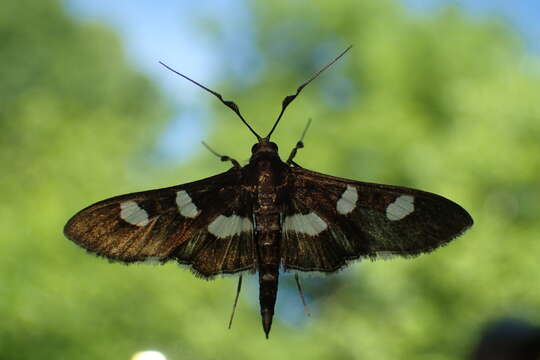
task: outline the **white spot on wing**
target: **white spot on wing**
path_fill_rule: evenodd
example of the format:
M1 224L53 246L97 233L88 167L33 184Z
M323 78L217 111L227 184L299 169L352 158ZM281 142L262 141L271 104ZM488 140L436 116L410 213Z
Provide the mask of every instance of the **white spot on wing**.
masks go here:
M213 222L209 224L208 229L209 232L218 238L224 238L239 235L243 232L253 232L253 226L250 220L247 218L236 215L232 215L228 217L223 215L219 215Z
M147 225L149 221L148 217L148 213L143 209L134 201L125 201L120 204L121 211L119 216L124 220L130 224L138 226L143 226Z
M351 212L355 209L358 198L358 193L355 187L348 185L347 184L347 189L343 193L337 203L337 211L341 214L345 215Z
M389 220L394 221L403 219L414 211L414 197L410 195L400 195L395 201L388 205L386 211L386 215Z
M328 225L316 214L313 212L306 214L296 214L291 216L287 216L284 221L283 226L283 230L290 232L303 233L312 236L316 235L327 229Z
M194 218L198 216L200 212L199 210L193 202L191 198L188 193L184 190L177 191L176 201L179 211L182 216L190 218Z

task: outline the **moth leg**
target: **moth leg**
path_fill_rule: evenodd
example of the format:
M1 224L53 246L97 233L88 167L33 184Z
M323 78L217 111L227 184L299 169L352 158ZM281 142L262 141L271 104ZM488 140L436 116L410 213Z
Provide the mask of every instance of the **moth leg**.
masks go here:
M306 316L311 316L310 312L309 311L308 306L305 300L305 299L300 282L299 278L298 273L295 273L295 279L297 286L304 308L304 312Z
M311 123L311 118L309 118L305 128L300 139L297 143L296 145L291 152L291 153L286 163L289 165L294 164L292 165L299 166L299 165L293 162L293 160L296 155L298 150L304 147L303 139Z
M233 164L234 168L239 169L241 168L240 164L236 160L231 158L228 156L219 154L211 148L204 142L202 142L203 146L205 146L211 153L220 158L220 160L224 162L229 161Z
M234 316L238 300L241 288L242 282L242 275L240 275L239 278L236 295L233 306L233 308L230 319L229 323L228 328L231 329L232 323Z

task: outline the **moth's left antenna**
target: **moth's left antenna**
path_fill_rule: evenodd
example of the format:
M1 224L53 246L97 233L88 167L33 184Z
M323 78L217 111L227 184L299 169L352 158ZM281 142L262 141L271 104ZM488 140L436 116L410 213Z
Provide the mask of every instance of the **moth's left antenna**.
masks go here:
M159 60L159 63L171 71L182 77L203 89L217 97L222 103L234 111L237 115L253 134L260 140L261 138L254 130L246 121L241 114L237 105L232 101L228 101L223 99L222 95L210 89L194 80L183 74L175 70Z

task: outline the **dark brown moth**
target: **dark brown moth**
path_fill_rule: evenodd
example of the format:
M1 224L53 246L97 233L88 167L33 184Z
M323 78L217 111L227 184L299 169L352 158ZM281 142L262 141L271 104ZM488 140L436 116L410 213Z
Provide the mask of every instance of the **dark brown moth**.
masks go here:
M374 259L391 256L414 256L429 252L459 236L474 223L471 216L459 205L439 195L403 187L361 182L322 174L302 168L293 160L298 150L304 146L301 138L285 162L280 159L277 145L269 140L285 110L303 88L348 51L350 47L298 88L296 93L285 98L279 116L267 136L260 137L244 119L235 103L223 100L222 96L163 64L169 69L213 94L236 113L258 140L251 150L252 154L248 164L242 167L235 159L220 155L222 161L230 161L234 166L224 173L187 184L119 196L98 202L80 211L67 222L64 232L67 237L92 253L123 262L165 262L173 260L190 266L195 274L208 279L220 274L259 272L260 306L263 328L267 338L271 327L278 288L279 271L293 270L329 273L339 270L352 260L363 258Z

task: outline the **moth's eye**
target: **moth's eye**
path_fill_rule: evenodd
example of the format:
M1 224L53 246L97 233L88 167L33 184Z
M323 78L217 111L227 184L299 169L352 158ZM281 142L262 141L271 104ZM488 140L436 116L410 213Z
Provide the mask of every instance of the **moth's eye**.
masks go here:
M277 151L276 152L278 151L278 147L277 144L276 144L272 142L270 142L270 144L273 150Z
M252 154L254 154L257 149L259 144L257 143L258 144L254 144L251 149Z

